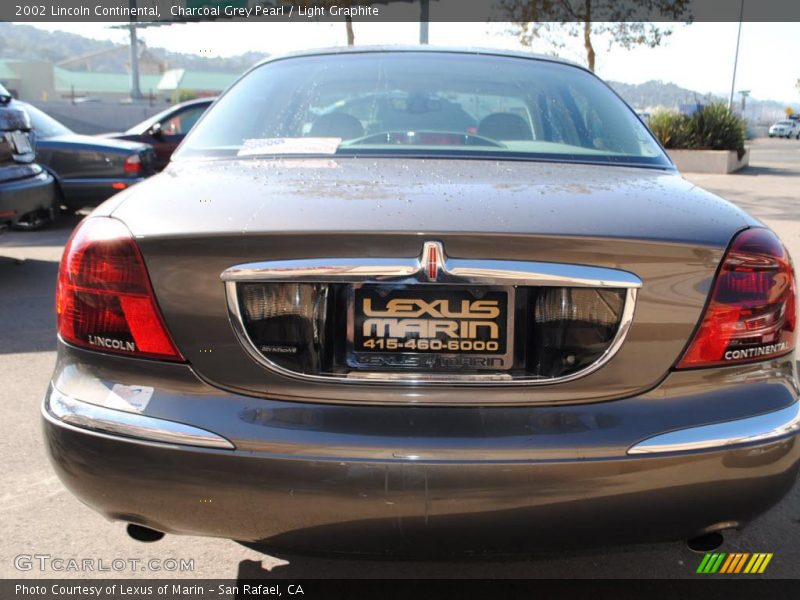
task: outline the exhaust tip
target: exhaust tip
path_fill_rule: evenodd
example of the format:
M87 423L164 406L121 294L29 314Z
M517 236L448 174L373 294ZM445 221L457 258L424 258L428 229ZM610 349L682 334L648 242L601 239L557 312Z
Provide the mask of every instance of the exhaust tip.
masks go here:
M704 534L686 541L687 548L692 551L698 553L706 553L718 549L724 542L724 538L723 534L717 531Z
M149 543L155 542L160 540L166 535L162 532L145 527L137 524L129 523L127 526L127 532L130 537L140 542Z

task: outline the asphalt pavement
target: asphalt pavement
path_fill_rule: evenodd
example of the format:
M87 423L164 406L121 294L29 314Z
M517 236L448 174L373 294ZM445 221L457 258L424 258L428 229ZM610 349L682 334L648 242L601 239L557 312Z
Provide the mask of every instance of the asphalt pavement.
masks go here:
M0 551L0 578L37 577L189 577L234 579L238 577L321 578L377 577L383 578L693 578L702 556L689 551L683 543L651 544L509 558L478 558L423 561L374 558L370 560L305 555L276 551L260 552L228 540L169 535L157 543L145 544L129 539L123 523L110 523L75 499L61 484L49 466L43 447L39 419L40 403L55 362L55 325L53 301L56 272L63 246L78 219L70 217L41 232L13 232L0 237L0 417L4 433L0 438L3 460ZM751 167L735 175L686 175L690 180L737 203L780 233L796 260L800 260L800 142L789 140L757 140L752 144ZM770 552L775 554L764 577L800 578L800 484L776 507L742 531L728 534L721 552ZM193 560L192 571L122 571L94 572L41 570L38 565L54 558L92 559L96 568L117 559L156 559L172 567L168 559ZM51 559L34 559L34 555L48 555Z

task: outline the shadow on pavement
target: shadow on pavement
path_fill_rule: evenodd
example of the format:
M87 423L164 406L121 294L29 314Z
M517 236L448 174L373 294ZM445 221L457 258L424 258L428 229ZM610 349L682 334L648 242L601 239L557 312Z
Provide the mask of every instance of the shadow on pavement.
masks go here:
M56 280L61 249L82 217L74 215L61 215L58 219L41 230L33 231L11 231L0 236L0 327L3 333L0 342L0 354L52 351L56 350L56 336L54 302Z
M760 166L753 166L751 165L740 170L732 175L770 176L795 178L800 177L800 170L789 168L783 168Z
M39 260L16 260L3 256L0 248L0 328L3 332L0 344L0 354L31 352L52 351L56 349L56 341L54 299L58 262Z
M39 230L33 231L11 231L0 235L0 258L3 258L3 248L13 248L37 246L64 246L75 227L84 217L76 215L61 215L52 223Z

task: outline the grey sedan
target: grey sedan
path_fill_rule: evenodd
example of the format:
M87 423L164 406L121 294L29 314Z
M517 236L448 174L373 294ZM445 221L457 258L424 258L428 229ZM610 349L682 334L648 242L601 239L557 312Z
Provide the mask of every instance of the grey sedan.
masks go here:
M798 383L794 359L797 325L796 282L791 260L778 237L753 217L684 180L636 114L591 71L553 58L497 51L361 48L275 57L254 68L221 97L194 127L164 172L108 200L80 225L64 252L57 288L59 357L42 410L49 453L58 476L85 504L139 532L206 535L295 547L348 551L501 551L605 542L692 538L743 526L781 499L796 482L800 457Z

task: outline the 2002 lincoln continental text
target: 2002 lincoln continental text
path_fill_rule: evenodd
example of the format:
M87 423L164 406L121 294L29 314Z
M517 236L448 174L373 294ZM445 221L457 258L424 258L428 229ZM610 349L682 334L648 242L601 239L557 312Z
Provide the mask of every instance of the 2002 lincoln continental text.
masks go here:
M793 355L797 328L796 281L789 255L775 234L745 212L685 181L637 115L591 71L553 58L495 51L378 48L311 52L267 60L249 71L204 114L162 173L108 200L80 224L65 248L57 285L59 360L43 406L45 435L55 470L75 496L105 516L148 530L341 551L500 551L579 544L689 538L744 525L782 499L798 474L798 383Z

